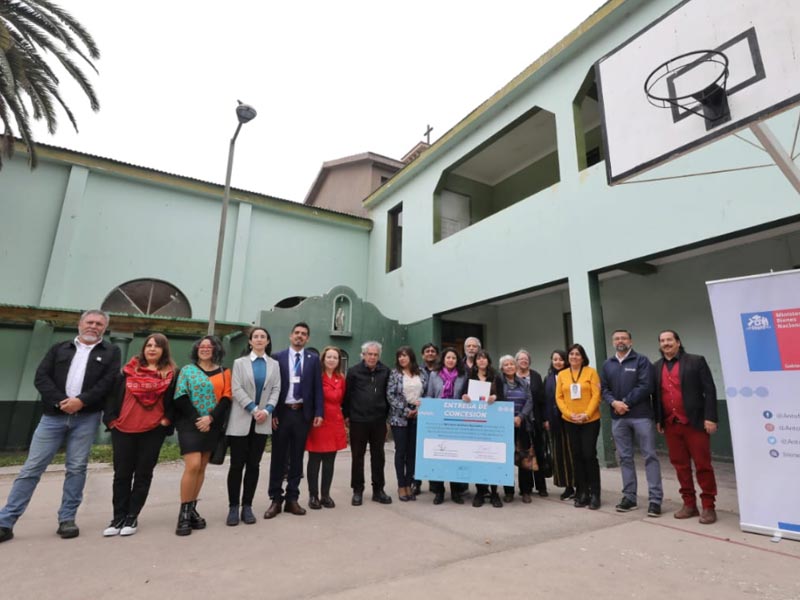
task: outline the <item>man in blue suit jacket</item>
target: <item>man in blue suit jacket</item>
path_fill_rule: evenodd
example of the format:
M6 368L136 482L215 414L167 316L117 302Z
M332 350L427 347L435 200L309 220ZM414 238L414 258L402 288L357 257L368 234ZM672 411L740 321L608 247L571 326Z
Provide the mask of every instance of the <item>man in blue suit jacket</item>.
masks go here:
M297 515L304 515L307 511L299 505L299 485L303 471L303 459L307 435L310 426L318 427L323 421L323 403L321 369L318 355L304 349L311 333L308 324L301 322L294 325L289 337L291 347L272 356L279 363L281 379L279 400L272 417L273 434L268 493L272 503L265 513L264 518L270 519L280 514L285 499L285 511ZM289 465L287 486L284 496L283 481L287 460Z

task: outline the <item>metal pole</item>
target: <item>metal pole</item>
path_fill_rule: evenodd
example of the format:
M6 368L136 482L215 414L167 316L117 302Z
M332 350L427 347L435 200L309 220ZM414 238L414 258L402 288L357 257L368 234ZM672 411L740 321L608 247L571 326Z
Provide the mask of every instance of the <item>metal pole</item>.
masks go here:
M223 251L230 192L230 186L233 163L235 143L237 137L242 126L241 121L237 127L233 136L230 141L225 186L220 220L220 224L214 274L211 297L211 301L208 330L208 335L214 335L215 329L215 321L221 266L222 255Z
M757 122L750 125L750 129L758 140L773 159L778 167L797 192L800 193L800 170L765 123L761 122Z

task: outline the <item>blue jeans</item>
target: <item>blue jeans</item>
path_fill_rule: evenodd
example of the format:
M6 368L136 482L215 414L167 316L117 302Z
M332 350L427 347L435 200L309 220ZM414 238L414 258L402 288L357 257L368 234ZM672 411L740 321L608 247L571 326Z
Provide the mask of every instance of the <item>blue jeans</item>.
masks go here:
M61 505L58 514L58 522L74 520L83 495L89 453L102 416L97 412L83 414L79 412L72 415L42 416L31 441L28 457L15 481L9 494L6 506L0 509L0 527L12 528L27 507L43 473L60 447L66 446L65 473Z
M656 441L656 432L654 420L647 418L621 418L612 420L612 433L619 457L623 486L623 495L632 502L636 502L637 496L637 475L634 460L634 440L638 443L642 455L645 461L645 469L648 486L649 503L662 504L663 494L660 465L655 449Z

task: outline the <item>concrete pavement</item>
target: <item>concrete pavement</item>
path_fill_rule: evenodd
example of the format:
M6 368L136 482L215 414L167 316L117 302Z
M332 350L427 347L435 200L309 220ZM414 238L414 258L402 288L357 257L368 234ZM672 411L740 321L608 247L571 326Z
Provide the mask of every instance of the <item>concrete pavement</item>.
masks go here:
M731 599L800 600L800 544L791 541L771 542L769 538L739 531L733 465L718 464L718 523L708 526L671 517L680 504L674 472L664 458L665 515L658 520L646 517L646 499L640 496L639 509L623 515L614 511L621 487L618 469L602 470L603 506L598 512L580 509L558 499L558 489L526 506L518 500L502 508L459 506L449 501L434 507L431 493L423 493L415 503L399 503L395 488L387 488L395 503L385 506L370 501L368 494L363 507L350 507L349 452L341 452L337 459L333 493L337 508L312 511L301 517L283 513L269 522L260 518L267 506L266 478L270 458L265 455L256 506L258 524L226 527L225 466L209 468L199 507L210 526L183 539L174 535L182 463L159 464L137 534L128 538L103 538L101 532L111 517L111 469L105 465L92 465L78 521L82 533L78 539L62 540L54 534L64 468L55 467L44 476L29 508L15 528L15 539L0 546L0 597L4 600L31 598L83 599L88 598L297 598L476 598L587 597L595 599ZM0 501L4 501L12 483L15 469L1 469ZM394 482L391 450L387 444L387 481ZM644 474L640 473L640 491L646 490ZM302 484L301 504L306 505L307 495Z

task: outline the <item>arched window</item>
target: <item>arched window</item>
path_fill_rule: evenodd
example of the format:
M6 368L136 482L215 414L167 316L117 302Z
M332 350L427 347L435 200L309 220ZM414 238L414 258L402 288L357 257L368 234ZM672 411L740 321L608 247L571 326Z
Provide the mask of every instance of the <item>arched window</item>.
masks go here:
M122 284L110 292L102 304L102 309L107 311L139 315L149 315L191 318L192 314L190 305L184 294L174 286L164 281L153 279L137 279Z
M298 305L307 298L306 297L298 296L292 297L287 297L275 304L274 308L281 308L285 309L288 308L292 308Z

